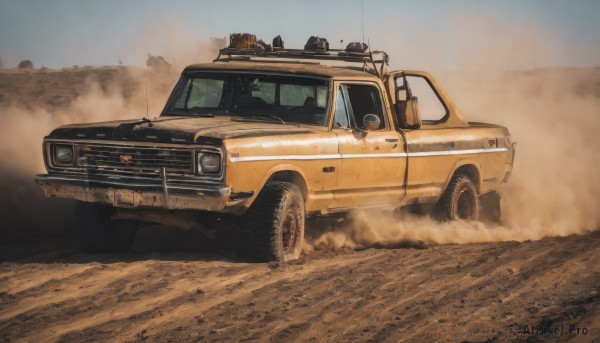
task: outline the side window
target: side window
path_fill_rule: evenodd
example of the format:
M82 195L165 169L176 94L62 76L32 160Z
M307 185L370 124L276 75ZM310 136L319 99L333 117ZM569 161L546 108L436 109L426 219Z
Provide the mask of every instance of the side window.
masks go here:
M334 121L333 126L335 128L349 128L348 114L343 96L341 87L337 90L336 101L336 105Z
M379 89L377 87L368 85L358 85L352 84L350 85L345 85L346 90L351 108L352 109L348 111L354 115L354 121L358 127L364 127L363 117L368 114L373 114L379 117L381 124L379 129L387 128L387 119L382 107L382 102Z
M418 98L419 110L421 119L427 121L438 121L442 119L446 116L446 109L426 79L420 76L406 76L408 84L412 93L412 96L416 96Z

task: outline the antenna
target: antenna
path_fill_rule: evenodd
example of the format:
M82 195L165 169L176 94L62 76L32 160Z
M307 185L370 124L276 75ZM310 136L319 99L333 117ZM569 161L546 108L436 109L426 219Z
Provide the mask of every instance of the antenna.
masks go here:
M362 43L366 42L365 41L364 34L364 0L361 0L361 21L362 39Z
M145 90L146 106L146 118L150 119L149 118L149 114L148 97L147 80L146 78L145 83Z

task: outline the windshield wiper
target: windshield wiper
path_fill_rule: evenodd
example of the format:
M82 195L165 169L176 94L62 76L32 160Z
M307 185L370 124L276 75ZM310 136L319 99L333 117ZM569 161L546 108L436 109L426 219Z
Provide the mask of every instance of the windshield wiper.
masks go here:
M281 122L281 123L285 125L286 123L284 120L279 117L274 115L262 114L255 114L257 115L247 116L235 116L235 118L230 118L233 120L255 119L270 119Z
M190 109L180 108L175 108L170 110L168 114L177 115L181 115L181 114L189 116L213 118L214 116L213 114L207 113L199 113L194 111Z
M279 121L283 124L285 125L287 123L284 120L279 117L274 115L263 114L259 114L255 116L252 117L267 118L268 118Z

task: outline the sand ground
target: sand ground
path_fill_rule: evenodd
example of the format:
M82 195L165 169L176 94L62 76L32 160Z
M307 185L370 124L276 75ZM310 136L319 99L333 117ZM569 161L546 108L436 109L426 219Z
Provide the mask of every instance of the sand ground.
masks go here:
M250 264L237 260L234 254L224 251L203 252L193 244L201 238L188 234L162 235L139 235L131 253L115 255L85 254L78 251L76 240L51 240L5 243L0 248L0 337L4 342L128 341L166 342L195 341L286 341L335 342L366 341L413 342L417 341L472 342L513 341L542 342L553 341L598 342L600 338L600 231L589 235L552 238L529 242L504 242L456 245L440 245L421 248L315 251L292 263ZM539 324L564 330L562 336L544 336L516 333L514 323L532 328ZM568 334L570 328L580 328L580 334Z

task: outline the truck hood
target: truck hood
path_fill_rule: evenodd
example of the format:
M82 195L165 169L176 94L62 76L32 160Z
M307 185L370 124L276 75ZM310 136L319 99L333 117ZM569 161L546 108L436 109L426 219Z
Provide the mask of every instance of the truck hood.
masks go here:
M151 120L145 119L111 121L85 124L74 124L62 126L52 131L48 137L63 139L81 139L135 141L170 143L217 143L224 139L231 138L259 136L284 135L307 133L315 131L319 127L290 124L271 123L252 119L237 120L238 117L218 116L212 118L181 116L169 116Z

